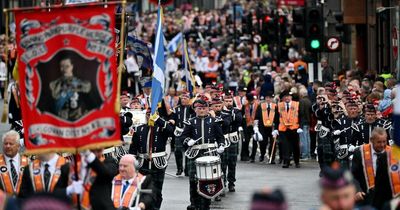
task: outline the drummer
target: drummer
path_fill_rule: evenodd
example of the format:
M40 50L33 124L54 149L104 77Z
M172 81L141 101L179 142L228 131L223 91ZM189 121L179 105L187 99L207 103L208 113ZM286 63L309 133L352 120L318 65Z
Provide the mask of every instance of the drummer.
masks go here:
M186 208L189 210L199 209L206 210L210 209L210 199L205 198L200 196L197 191L196 169L195 162L197 158L207 155L218 155L215 153L224 153L224 138L221 127L209 114L209 107L207 102L201 99L195 101L193 105L196 115L197 116L185 122L184 130L182 134L182 138L185 139L183 143L184 147L188 150L186 153L189 159L188 164L190 191L190 200L191 204ZM213 152L205 153L212 150Z

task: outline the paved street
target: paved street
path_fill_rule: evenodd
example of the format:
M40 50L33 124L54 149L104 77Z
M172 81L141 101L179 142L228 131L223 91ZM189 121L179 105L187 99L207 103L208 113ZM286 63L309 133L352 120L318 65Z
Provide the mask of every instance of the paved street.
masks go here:
M244 210L248 209L253 192L264 187L275 187L279 186L283 189L291 210L305 210L318 207L319 190L317 182L319 169L318 164L314 161L309 162L302 162L302 168L296 170L294 167L287 169L283 169L278 165L268 165L265 163L255 163L239 162L237 172L236 192L232 193L228 193L226 197L220 202L212 202L212 209ZM166 175L163 193L164 199L162 209L169 210L185 210L187 205L189 205L189 183L187 177L181 177L177 178ZM172 156L170 160L170 165L167 170L167 173L174 174L176 173L175 161Z

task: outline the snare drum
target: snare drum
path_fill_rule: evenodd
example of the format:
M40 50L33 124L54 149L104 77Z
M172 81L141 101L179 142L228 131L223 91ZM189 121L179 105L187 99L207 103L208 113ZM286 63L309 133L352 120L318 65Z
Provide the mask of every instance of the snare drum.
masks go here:
M198 158L195 161L197 178L200 180L215 180L221 178L222 174L221 169L221 162L220 157L216 156L206 156Z

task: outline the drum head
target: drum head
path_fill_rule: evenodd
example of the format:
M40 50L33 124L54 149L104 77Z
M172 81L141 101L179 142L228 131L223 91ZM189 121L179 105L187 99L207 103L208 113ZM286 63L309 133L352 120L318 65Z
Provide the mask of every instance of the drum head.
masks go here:
M198 158L195 161L195 163L209 163L220 162L220 157L216 156L206 156Z

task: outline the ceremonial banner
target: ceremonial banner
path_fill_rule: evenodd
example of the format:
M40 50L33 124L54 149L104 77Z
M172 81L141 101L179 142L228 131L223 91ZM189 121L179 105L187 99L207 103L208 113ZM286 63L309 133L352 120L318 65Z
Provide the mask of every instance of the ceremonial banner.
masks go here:
M120 142L120 132L119 117L115 110L115 106L117 94L117 79L115 47L115 5L99 6L92 5L88 7L53 8L49 10L42 10L20 11L15 12L18 49L19 56L18 67L21 96L21 104L24 129L25 144L28 153L40 153L48 151L59 151L72 152L82 149L114 145Z
M151 56L151 53L149 48L151 44L148 44L132 36L128 36L126 45L129 50L128 53L132 53L135 57L136 61L141 72L141 76L144 77L151 77L153 73L153 60Z

